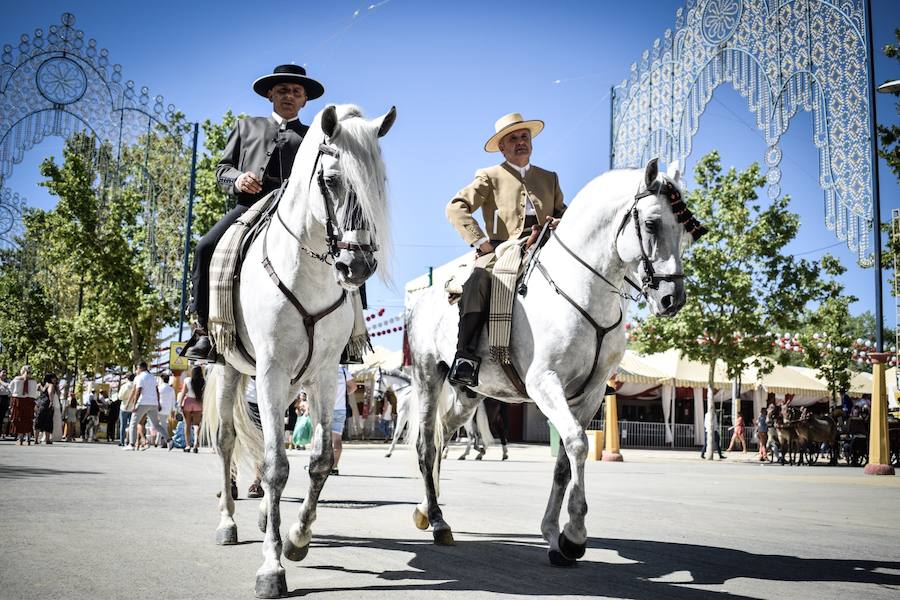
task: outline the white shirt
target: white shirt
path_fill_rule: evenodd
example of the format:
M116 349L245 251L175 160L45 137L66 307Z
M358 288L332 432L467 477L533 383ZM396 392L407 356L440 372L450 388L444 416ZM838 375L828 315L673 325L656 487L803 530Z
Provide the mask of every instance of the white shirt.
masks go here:
M9 386L12 397L25 397L37 399L38 395L38 381L34 379L30 378L26 381L23 377L17 375L11 382Z
M291 119L285 119L280 115L276 112L273 111L272 114L273 119L280 125L285 121L289 123L295 121L299 120L299 115Z
M155 377L147 371L141 371L135 378L134 383L135 387L141 390L138 405L150 405L157 406L157 390Z
M164 383L159 386L159 394L161 410L164 414L168 414L175 409L176 397L174 389L169 383Z
M183 390L185 390L185 396L196 399L196 395L192 385L192 381L191 377L185 377L183 384Z
M335 398L334 410L346 410L347 386L348 373L346 367L338 366L337 386Z

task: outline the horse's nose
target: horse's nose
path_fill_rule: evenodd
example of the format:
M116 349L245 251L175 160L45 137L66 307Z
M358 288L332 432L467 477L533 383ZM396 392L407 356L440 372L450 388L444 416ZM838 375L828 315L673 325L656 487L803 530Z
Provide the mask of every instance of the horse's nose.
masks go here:
M341 262L336 262L335 267L340 274L346 278L349 278L350 274L350 268L348 264Z

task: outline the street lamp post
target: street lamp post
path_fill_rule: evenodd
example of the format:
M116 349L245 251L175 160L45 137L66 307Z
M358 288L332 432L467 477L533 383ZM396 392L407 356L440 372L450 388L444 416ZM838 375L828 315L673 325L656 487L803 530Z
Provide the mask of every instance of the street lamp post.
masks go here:
M877 475L893 475L895 471L890 460L887 420L887 403L885 365L889 355L883 351L883 306L881 252L881 227L879 181L879 162L877 140L877 115L875 97L876 91L893 91L900 88L900 82L896 81L875 88L875 67L871 0L867 0L865 6L868 64L869 110L870 116L869 123L871 146L874 236L873 245L875 284L876 351L870 354L873 361L873 388L870 415L869 450L869 461L865 468L865 473Z

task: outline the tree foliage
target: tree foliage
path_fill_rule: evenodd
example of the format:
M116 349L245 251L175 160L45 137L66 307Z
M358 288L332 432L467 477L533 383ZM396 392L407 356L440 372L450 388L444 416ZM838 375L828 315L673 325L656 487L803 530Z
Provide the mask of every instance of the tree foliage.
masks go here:
M900 125L886 125L878 124L877 129L879 141L879 156L884 159L900 182ZM882 268L893 273L889 283L892 295L896 295L897 285L895 267L900 258L900 236L893 235L890 223L883 223L882 230L888 235L888 242L882 252ZM900 63L900 29L895 29L896 44L886 44L883 48L884 54ZM894 104L896 112L900 116L900 100ZM900 98L900 92L892 92L896 97Z
M655 352L677 347L690 358L710 365L709 385L712 389L716 362L722 361L733 378L740 373L748 360L754 359L759 370L771 368L772 362L759 358L771 355L771 340L767 333L773 331L794 331L801 324L806 304L821 293L818 278L820 268L816 263L784 253L783 248L797 235L800 217L788 210L789 197L782 197L763 208L756 191L766 183L756 163L739 173L733 167L723 174L718 153L714 151L701 158L695 169L696 188L687 193L687 202L700 221L709 228L709 233L687 250L684 257L686 304L674 318L648 317L639 327L638 342L643 351Z

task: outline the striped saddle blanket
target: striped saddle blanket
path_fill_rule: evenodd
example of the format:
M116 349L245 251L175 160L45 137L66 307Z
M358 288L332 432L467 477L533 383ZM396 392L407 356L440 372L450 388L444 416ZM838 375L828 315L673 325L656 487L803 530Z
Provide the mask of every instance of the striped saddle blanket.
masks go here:
M271 214L277 207L283 187L259 200L233 223L219 241L213 254L209 271L209 311L208 330L220 353L235 350L237 342L235 310L235 285L239 277L239 270L250 245L263 230Z
M492 282L488 325L489 333L489 346L492 359L502 364L511 364L510 343L512 319L512 314L517 286L516 285L522 263L523 253L523 240L512 240L502 244L495 250L496 260L492 272Z

